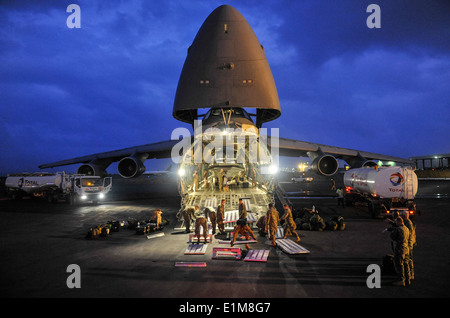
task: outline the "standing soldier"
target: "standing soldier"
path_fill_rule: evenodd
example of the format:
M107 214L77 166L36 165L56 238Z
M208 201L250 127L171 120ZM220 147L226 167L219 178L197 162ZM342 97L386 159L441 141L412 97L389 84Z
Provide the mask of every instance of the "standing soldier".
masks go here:
M393 228L390 237L394 243L394 264L399 280L393 283L393 285L398 286L402 286L409 285L410 281L409 276L409 272L408 267L406 263L406 258L408 254L409 231L407 227L405 226L401 217L396 219L396 224L397 226Z
M269 209L267 213L267 218L266 227L265 231L269 233L270 234L270 238L272 242L271 246L276 246L276 236L279 217L278 211L275 209L272 203L269 204Z
M218 175L219 189L219 191L223 191L223 187L224 175L223 169L221 169Z
M333 179L331 179L332 187L331 188L332 192L333 190L336 191L335 180Z
M226 201L225 199L222 199L220 204L217 209L217 220L219 232L222 234L225 232L224 221L224 205Z
M156 222L156 228L159 229L161 228L162 218L162 213L161 209L155 209L154 213L151 219L155 224Z
M406 262L409 272L410 280L414 280L414 273L413 252L413 248L416 244L416 237L415 224L410 220L408 211L402 211L401 213L401 217L406 227L408 228L409 232L408 250L408 254L406 258Z
M195 171L193 175L193 191L196 192L200 189L198 189L199 185L199 181L197 171Z
M341 187L337 189L336 192L338 196L338 205L339 207L342 203L342 207L345 207L344 202L344 192L342 187Z
M206 214L208 210L206 207L202 213L199 209L197 205L195 208L196 210L194 216L196 220L195 225L195 234L198 240L198 243L200 243L200 227L202 227L203 231L203 235L205 239L205 243L208 243L207 222L207 216Z
M208 182L208 172L205 168L204 174L203 172L204 182L204 189L207 189L209 187Z
M216 212L210 209L206 208L204 209L209 212L209 218L211 222L212 226L212 234L214 235L216 231Z
M296 225L293 219L292 213L288 205L284 203L284 207L285 213L281 219L282 220L284 220L283 228L284 230L284 240L289 234L291 235L295 235L297 238L297 242L299 242L300 238L296 231Z
M243 201L241 197L239 200L239 219L243 219L247 220L247 212L245 204L244 205Z

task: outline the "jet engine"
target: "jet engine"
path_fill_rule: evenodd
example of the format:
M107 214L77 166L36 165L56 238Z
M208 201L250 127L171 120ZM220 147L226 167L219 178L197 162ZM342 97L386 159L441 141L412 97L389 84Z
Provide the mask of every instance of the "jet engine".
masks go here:
M371 160L368 160L364 162L361 166L362 167L376 167L377 165L377 163Z
M96 176L105 177L107 174L105 170L103 168L96 164L90 163L86 164L84 164L80 166L77 170L77 174L82 174L92 176Z
M122 178L133 178L137 177L141 175L145 172L145 167L143 163L143 161L138 158L134 157L128 157L121 159L118 164L118 171Z
M317 173L325 176L329 176L333 175L338 171L339 165L337 160L334 156L330 155L322 155L314 159L311 165L313 171Z

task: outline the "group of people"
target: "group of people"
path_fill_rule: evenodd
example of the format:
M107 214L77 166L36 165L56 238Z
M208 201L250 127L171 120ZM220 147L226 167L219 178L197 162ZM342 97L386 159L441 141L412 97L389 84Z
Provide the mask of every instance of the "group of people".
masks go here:
M208 208L204 208L201 212L198 206L186 209L182 212L186 229L186 233L190 233L191 220L195 220L195 236L200 243L201 230L206 244L208 241L207 227L208 218L211 222L212 226L212 234L216 234L216 226L221 234L225 234L224 219L224 208L226 200L223 199L215 212ZM300 238L296 231L296 225L293 219L291 210L287 204L284 205L284 215L280 218L278 212L272 203L270 203L266 215L262 216L256 226L260 228L260 234L268 233L271 241L271 246L276 246L276 237L278 225L280 221L284 221L283 226L285 239L288 235L292 235L296 236L298 242ZM242 199L239 199L239 217L233 231L233 236L231 240L231 247L235 244L237 238L243 236L248 240L252 238L256 240L255 236L247 221L247 209ZM249 249L248 243L244 245Z
M401 211L399 214L396 210L393 220L389 220L392 226L391 229L390 237L394 254L394 265L398 278L393 284L397 286L406 286L410 284L414 278L413 247L416 246L416 227L409 217L408 211Z
M231 178L231 182L227 175L227 171L221 170L215 173L211 171L212 175L209 175L207 170L203 170L203 188L205 189L209 188L213 189L217 189L218 185L218 191L228 191L231 184L237 184L239 187L239 183L247 183L248 178L251 179L251 186L255 188L257 184L256 179L256 172L253 167L250 172L252 174L247 177L243 170L235 175ZM200 169L193 172L192 179L192 191L196 192L200 191ZM217 185L216 184L217 180Z
M203 235L205 239L206 244L208 239L207 234L207 222L209 218L212 224L212 234L215 234L216 230L216 225L220 233L225 233L224 220L224 211L225 199L223 199L215 212L208 208L204 208L202 212L198 206L188 208L182 211L184 222L186 229L186 233L191 233L190 228L191 220L195 220L195 233L199 242L200 240L200 229L203 228Z
M222 169L218 172L217 176L219 191L223 191L227 186L227 180L228 180L225 173L223 169ZM193 175L193 184L192 188L194 192L196 192L200 190L199 179L199 175L197 170L196 170ZM208 173L206 170L203 172L204 188L206 188L210 186L208 180ZM215 187L215 183L214 181L210 184L213 188Z

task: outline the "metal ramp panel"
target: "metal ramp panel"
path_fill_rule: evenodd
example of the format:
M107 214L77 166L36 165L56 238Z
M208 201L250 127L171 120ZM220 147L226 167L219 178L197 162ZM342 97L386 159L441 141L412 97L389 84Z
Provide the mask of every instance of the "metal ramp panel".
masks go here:
M239 248L228 248L214 247L213 249L213 253L212 258L215 259L234 259L238 260L241 259L241 249Z
M190 244L186 249L184 253L184 255L204 255L206 252L207 246L206 244L202 244L192 243L194 244Z
M252 211L251 208L251 198L249 197L244 197L240 198L242 199L244 205L245 205L247 212L251 212Z
M175 267L207 267L206 262L176 262L175 265Z
M244 257L244 261L261 262L267 262L267 261L269 254L269 250L249 250L245 258Z
M209 197L205 199L204 206L205 207L212 209L213 209L214 213L215 212L218 206L217 199L216 197Z
M276 239L283 239L284 235L284 230L282 226L278 226L277 229Z
M239 211L237 210L231 210L233 211L228 211L224 213L224 224L226 229L233 229L236 225L236 223L239 218ZM251 212L247 212L247 221L250 227L253 223L257 223L257 218L255 214Z
M310 253L310 251L298 244L289 239L277 239L276 242L277 247L278 247L284 252L288 254L306 254Z
M243 244L253 243L257 243L257 241L252 239L250 240L237 240L233 243L234 245ZM231 240L221 240L217 243L222 244L231 244Z

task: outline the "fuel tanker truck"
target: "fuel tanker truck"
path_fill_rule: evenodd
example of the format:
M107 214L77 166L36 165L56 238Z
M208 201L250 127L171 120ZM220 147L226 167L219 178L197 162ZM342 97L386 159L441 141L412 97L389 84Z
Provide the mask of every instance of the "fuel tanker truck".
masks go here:
M398 166L394 167L371 167L352 169L345 172L344 177L344 181L345 191L344 196L347 205L351 205L357 202L367 203L369 211L373 217L377 217L389 215L393 209L398 208L407 209L411 214L415 213L415 206L414 199L418 189L418 180L414 170L410 167L403 167Z
M50 202L55 202L58 200L63 199L72 204L76 204L85 201L89 201L96 203L104 199L106 194L111 190L112 184L112 178L108 177L102 178L98 176L91 176L76 174L67 174L64 172L59 172L55 173L33 173L9 174L5 181L5 185L10 196L14 199L20 199L24 196L42 197L46 199Z

